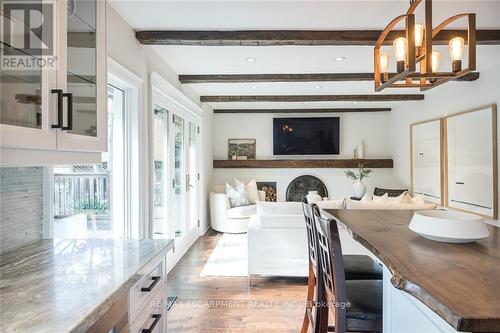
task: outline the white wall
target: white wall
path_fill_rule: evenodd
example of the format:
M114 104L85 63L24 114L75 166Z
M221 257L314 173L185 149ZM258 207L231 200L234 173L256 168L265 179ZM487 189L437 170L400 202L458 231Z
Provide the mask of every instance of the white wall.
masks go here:
M480 73L479 80L471 82L450 82L435 88L426 93L425 100L417 105L408 103L395 108L391 115L391 137L393 156L395 166L394 170L397 178L402 184L410 184L410 178L409 127L412 123L444 116L467 110L475 109L482 106L495 103L500 107L500 47L496 46L480 47L478 49L478 69Z
M290 117L313 116L323 117L332 116L340 116L341 138L341 149L339 158L352 158L354 148L363 140L366 158L391 158L391 147L389 141L390 112L376 112L370 113L320 114L251 114L214 114L214 159L228 159L228 148L227 139L232 138L255 138L257 143L256 152L257 159L273 158L273 118L280 117Z
M213 120L214 142L214 159L228 159L228 146L227 139L232 138L256 138L256 159L273 158L273 117L295 117L306 116L302 114L285 115L273 114L214 114ZM365 158L391 158L392 154L390 142L390 112L378 112L376 113L352 113L340 114L341 120L341 150L339 158L352 158L354 149L362 140L365 148ZM253 177L258 181L277 181L278 201L284 201L288 184L296 177L307 174L317 176L327 185L330 197L338 198L352 195L351 183L345 178L344 169L214 169L214 184L221 184L232 181L233 177L250 181ZM374 169L374 173L366 182L369 192L376 186L383 187L398 187L399 183L394 181L392 169ZM332 116L323 114L306 114L310 116Z
M182 86L178 80L178 76L169 66L151 47L142 45L136 40L134 31L122 17L110 6L107 7L107 33L108 57L112 59L141 78L144 82L141 98L141 108L140 112L144 114L143 118L144 123L140 124L142 143L142 159L149 160L148 153L148 141L149 131L147 114L150 104L149 73L155 72L173 85L194 102L200 106L199 97L189 86ZM212 160L212 132L211 125L212 109L204 106L202 116L202 141L203 157L204 161L203 165L202 176L203 181L202 188L202 192L206 194L211 184L212 178L211 162ZM203 203L201 218L201 226L203 230L209 225L208 216L208 208L205 201ZM149 176L149 168L139 170L143 182L148 182ZM149 207L149 193L141 193L142 203L145 207ZM148 219L149 212L145 212L144 219Z

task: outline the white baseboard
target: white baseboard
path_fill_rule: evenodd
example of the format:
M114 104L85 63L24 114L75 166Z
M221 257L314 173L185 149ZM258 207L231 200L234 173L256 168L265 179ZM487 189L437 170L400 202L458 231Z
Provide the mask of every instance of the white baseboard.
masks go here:
M201 232L195 237L194 238L185 249L183 249L182 253L179 255L177 257L170 267L168 267L167 271L167 275L172 269L172 268L176 266L176 265L182 258L190 249L196 241L210 229L211 225L210 223L209 223L202 232Z

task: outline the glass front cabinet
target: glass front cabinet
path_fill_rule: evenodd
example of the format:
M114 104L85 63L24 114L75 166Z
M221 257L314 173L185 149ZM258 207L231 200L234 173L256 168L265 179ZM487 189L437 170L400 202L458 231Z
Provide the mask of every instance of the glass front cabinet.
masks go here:
M4 6L0 13L3 25L11 28L2 30L2 66L0 70L0 145L3 155L10 153L21 154L21 148L24 154L29 154L27 149L38 152L42 150L55 154L66 152L78 153L103 152L107 150L107 125L105 19L106 1L98 0L40 0L29 2L28 6Z

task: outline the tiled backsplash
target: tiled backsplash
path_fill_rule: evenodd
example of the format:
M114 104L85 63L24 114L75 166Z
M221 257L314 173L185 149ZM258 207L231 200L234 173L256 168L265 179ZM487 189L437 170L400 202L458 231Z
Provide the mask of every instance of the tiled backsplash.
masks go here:
M42 239L43 205L43 167L0 167L0 253L7 252L34 240Z

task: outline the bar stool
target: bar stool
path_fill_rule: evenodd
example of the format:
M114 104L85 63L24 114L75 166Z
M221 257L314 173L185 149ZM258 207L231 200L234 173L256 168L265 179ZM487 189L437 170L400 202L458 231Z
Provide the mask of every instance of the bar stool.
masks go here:
M323 284L320 280L322 276L318 276L318 269L317 242L315 237L314 208L319 212L317 205L312 206L308 204L305 197L302 203L307 234L309 258L309 263L308 286L306 306L301 333L306 333L311 326L316 333L320 326L325 325L320 323L319 309L315 305L316 300L320 300L317 295L323 294ZM344 260L346 267L346 279L351 280L363 280L382 279L382 270L380 266L369 257L364 255L345 255Z
M321 327L315 332L320 333L331 331L338 333L353 332L382 332L382 301L383 291L382 280L347 280L340 239L336 219L326 219L321 216L317 205L313 210L315 226L315 234L319 263L317 272L319 281L323 282L323 287L317 289L322 293L317 296L319 300L325 301L328 306L318 306ZM327 327L329 312L333 315L335 327Z

